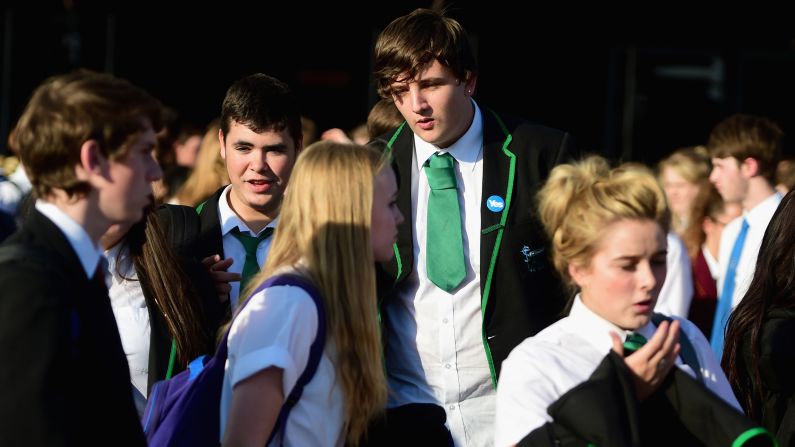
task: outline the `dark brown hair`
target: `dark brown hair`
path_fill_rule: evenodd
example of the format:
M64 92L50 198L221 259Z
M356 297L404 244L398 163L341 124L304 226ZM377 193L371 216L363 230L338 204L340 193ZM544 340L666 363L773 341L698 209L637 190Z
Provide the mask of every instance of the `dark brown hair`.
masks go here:
M168 241L155 213L149 208L145 218L131 227L122 242L127 246L139 280L143 289L148 291L154 299L156 310L163 316L170 335L176 341L179 364L185 365L194 358L213 351L213 328L205 328L202 324L206 321L194 286L180 266L177 256L169 245Z
M286 128L297 146L302 137L302 131L301 118L296 98L288 85L273 77L261 73L257 73L245 77L237 81L229 88L223 101L221 115L221 129L224 136L228 135L232 121L239 123L258 133L268 130L280 131Z

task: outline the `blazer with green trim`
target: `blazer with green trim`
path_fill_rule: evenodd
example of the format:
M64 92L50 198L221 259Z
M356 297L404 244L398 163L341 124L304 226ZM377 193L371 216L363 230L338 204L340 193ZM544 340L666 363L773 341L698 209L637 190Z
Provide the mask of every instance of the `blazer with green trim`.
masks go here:
M513 348L526 338L535 334L561 317L566 300L563 286L551 263L548 239L537 217L536 194L553 167L573 160L576 154L571 136L565 132L498 114L484 107L482 111L483 121L483 179L481 205L481 295L483 314L482 330L485 349L495 385L502 362ZM413 226L410 218L400 226L396 248L398 256L378 268L378 286L381 303L395 295L413 269ZM382 137L383 141L391 141L391 154L399 185L398 206L404 216L411 216L411 183L414 135L406 124ZM486 205L486 198L496 195L506 200L503 212L491 212ZM384 335L389 337L389 328L386 324Z

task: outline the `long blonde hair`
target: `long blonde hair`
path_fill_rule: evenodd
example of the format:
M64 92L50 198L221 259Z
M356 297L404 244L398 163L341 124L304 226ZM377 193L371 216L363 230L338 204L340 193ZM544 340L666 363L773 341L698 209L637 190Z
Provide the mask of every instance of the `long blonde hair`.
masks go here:
M612 170L604 157L592 156L576 163L559 165L553 169L547 181L539 193L539 209L541 220L552 241L554 263L557 270L569 283L572 288L577 289L568 272L569 264L585 266L589 265L604 228L616 221L623 219L648 219L656 221L666 233L669 227L670 217L663 192L652 173L647 168L628 163Z
M387 389L382 362L382 353L377 315L374 259L372 252L370 231L375 176L387 165L381 154L366 146L320 141L304 149L297 160L282 207L273 243L263 270L251 282L245 293L246 298L262 282L283 267L294 266L301 261L305 273L321 293L326 307L327 337L334 342L336 350L336 372L345 396L345 418L347 443L356 446L365 435L369 421L385 408Z
M224 162L220 155L220 143L218 137L220 126L220 119L216 119L209 124L202 140L197 158L195 167L188 178L175 196L177 203L195 207L212 195L217 189L229 183L229 179Z

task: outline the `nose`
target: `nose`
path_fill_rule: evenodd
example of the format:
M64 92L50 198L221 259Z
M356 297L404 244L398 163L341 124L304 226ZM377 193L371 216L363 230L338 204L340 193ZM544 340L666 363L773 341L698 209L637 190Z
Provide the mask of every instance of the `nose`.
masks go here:
M638 268L639 282L641 289L645 291L649 290L653 290L657 284L657 279L655 275L654 267L649 261L645 261L638 264ZM666 267L662 266L663 270Z
M715 169L712 169L710 173L708 178L709 180L712 184L716 184L717 182L718 177L717 173Z
M261 173L267 171L269 168L269 164L267 158L269 152L264 150L256 150L253 151L249 160L249 169L256 172Z
M409 92L411 103L413 113L421 114L427 107L427 103L421 90L415 86L410 86Z
M158 180L162 178L162 170L159 164L155 159L150 157L148 161L147 174L147 178L149 182L153 182Z
M395 217L395 222L396 226L402 224L404 221L404 217L402 213L399 209L395 208L395 214L394 219Z

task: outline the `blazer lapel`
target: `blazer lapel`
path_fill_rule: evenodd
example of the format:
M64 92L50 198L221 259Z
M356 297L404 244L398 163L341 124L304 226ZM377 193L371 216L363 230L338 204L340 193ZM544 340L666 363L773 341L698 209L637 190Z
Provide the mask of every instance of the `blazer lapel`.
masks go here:
M223 186L212 195L204 204L199 214L200 222L200 232L195 253L201 253L203 258L214 254L219 254L223 260L224 256L220 220L219 222L218 203L222 194L227 186Z
M399 257L384 265L385 270L398 282L407 277L413 270L413 231L411 198L412 188L412 164L414 148L413 133L405 124L398 129L399 134L391 147L392 165L395 170L399 187L397 203L400 210L406 218L403 224L399 225L397 246Z
M501 232L501 222L504 213L510 213L509 206L509 191L513 191L513 184L508 185L512 158L508 156L502 151L502 147L505 143L507 135L499 126L490 109L483 108L483 169L481 208L481 291L484 292L489 278L488 274L498 236Z

